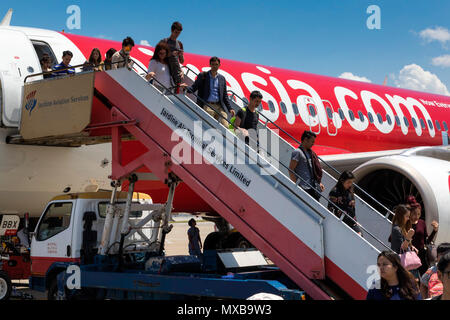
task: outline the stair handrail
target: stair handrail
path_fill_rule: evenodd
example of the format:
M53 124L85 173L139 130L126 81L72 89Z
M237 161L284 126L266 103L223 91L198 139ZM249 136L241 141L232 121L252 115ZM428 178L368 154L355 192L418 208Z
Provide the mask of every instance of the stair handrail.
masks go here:
M354 185L358 190L362 192L368 197L372 200L378 205L385 209L388 214L394 215L394 213L362 188L355 183L353 183L353 187ZM277 124L268 118L262 113L256 109L256 111L259 115L263 116L266 120L266 122L269 122L276 127L294 141L300 145L302 143L299 141L294 137L283 129ZM318 155L319 160L329 168L339 175L342 173ZM247 104L248 102L244 99L239 96L232 90L228 90L227 92L231 93L231 94L239 99L244 103Z
M384 209L388 214L393 216L394 214L393 212L358 185L355 183L353 183L353 186L360 191L366 196L368 197L378 205ZM267 127L267 122L269 122L276 127L286 135L294 141L300 145L302 143L294 137L283 129L277 124L275 123L257 109L255 110L258 114L265 118ZM341 176L341 172L323 159L318 155L319 160L326 166L337 174ZM248 105L248 100L241 97L232 90L227 90L228 93L230 93L242 101L244 105ZM189 71L185 73L191 72L197 76L198 74L188 66L181 66ZM384 217L388 216L386 214ZM384 216L381 213L379 214Z
M319 192L320 197L324 198L327 203L339 211L343 212L343 214L339 220L343 223L344 214L352 221L358 225L366 234L370 235L373 239L379 243L389 251L393 250L387 246L383 242L370 232L366 228L360 224L346 212L340 209L336 204L331 201L326 197ZM297 178L296 186L299 186L300 180L312 189L316 188L288 167L283 164L279 159L274 159ZM214 128L218 125L216 124L212 124L201 115L188 104L186 103L175 94L173 96L180 102L187 107L193 112L201 119L206 122ZM224 119L236 129L236 126L210 106L208 102L204 100L196 94L192 92L189 92L192 94L198 99L217 113L220 117ZM164 86L160 81L155 78L152 78L166 91L164 92L169 92L170 89ZM245 150L241 150L238 145L234 144L236 148L243 152L246 156L246 157L250 158L249 154ZM323 219L325 218L322 214L315 209L311 207L311 209ZM279 183L286 187L287 187L284 183L274 176L273 176L277 181ZM291 192L303 202L307 203L300 197L294 192ZM140 65L138 65L141 69L145 71ZM267 153L268 153L266 149L262 149ZM151 83L147 82L149 85L153 85ZM227 138L225 134L225 140ZM286 178L290 179L289 177ZM289 188L286 189L290 190Z

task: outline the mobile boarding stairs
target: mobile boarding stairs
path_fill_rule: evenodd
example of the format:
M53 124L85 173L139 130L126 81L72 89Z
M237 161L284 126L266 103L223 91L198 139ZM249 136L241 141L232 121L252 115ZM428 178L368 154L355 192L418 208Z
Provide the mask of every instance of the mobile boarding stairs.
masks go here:
M125 180L138 169L145 166L161 181L166 182L176 177L184 182L278 267L313 299L330 299L330 294L323 284L325 280L331 281L347 294L355 299L364 299L376 273L376 260L381 250L389 250L387 241L391 228L388 209L385 216L379 213L358 197L356 197L356 214L364 237L356 233L340 219L327 209L328 201L324 196L319 203L289 179L289 160L294 147L267 127L268 120L264 119L259 123L260 133L259 140L270 141L265 145L260 144L258 152L240 139L230 130L221 125L185 94L173 94L168 90L162 92L143 78L143 71L122 69L94 73L94 91L107 107L104 118L96 116L96 123L89 123L90 132L102 128L110 128L113 158L111 180ZM125 165L122 162L122 137L132 137L145 146L148 150ZM326 196L337 180L324 171L322 183L327 187L322 194ZM105 223L104 235L105 239L112 223ZM28 143L16 137L9 143ZM240 107L233 102L235 110Z

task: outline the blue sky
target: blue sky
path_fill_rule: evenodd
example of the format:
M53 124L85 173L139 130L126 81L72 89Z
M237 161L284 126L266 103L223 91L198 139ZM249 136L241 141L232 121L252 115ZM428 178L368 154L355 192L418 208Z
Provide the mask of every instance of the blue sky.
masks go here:
M154 46L161 38L169 36L171 23L176 20L182 22L184 29L180 37L187 52L216 56L237 60L337 77L347 72L380 84L388 74L388 85L407 87L429 91L442 90L446 95L450 90L450 0L392 0L388 1L344 0L290 0L266 1L262 0L220 1L216 0L126 1L57 1L47 0L42 2L30 1L0 1L0 16L4 15L10 7L14 9L12 25L36 27L90 36L119 40L130 34L137 43L144 39ZM81 10L81 29L68 30L66 23L69 16L65 11L69 5L78 5ZM378 5L381 15L381 29L368 30L366 22L371 15L365 12L370 5Z

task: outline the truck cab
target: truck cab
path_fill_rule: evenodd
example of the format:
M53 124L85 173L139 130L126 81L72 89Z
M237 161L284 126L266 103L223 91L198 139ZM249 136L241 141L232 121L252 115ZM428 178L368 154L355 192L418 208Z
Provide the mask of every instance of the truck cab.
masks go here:
M80 193L61 195L54 198L47 204L36 226L35 231L32 236L31 247L31 276L30 287L35 290L44 291L50 287L57 274L71 264L89 263L92 258L96 253L101 241L106 215L106 209L111 197L111 192ZM146 193L133 193L133 203L151 204L152 200ZM149 211L132 211L130 215L137 222L147 215ZM117 198L119 204L125 205L127 192L119 192ZM154 221L150 221L143 232L147 237L151 238L151 226ZM143 241L138 233L130 239L135 242Z

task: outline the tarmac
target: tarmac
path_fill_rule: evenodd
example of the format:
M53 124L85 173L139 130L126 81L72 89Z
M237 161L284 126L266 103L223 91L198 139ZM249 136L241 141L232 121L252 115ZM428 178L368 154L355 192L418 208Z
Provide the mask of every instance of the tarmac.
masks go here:
M193 216L185 215L181 215L179 216L174 216L173 227L172 231L167 236L165 244L165 249L166 255L188 255L188 241L187 232L189 228L187 221ZM18 293L28 294L33 296L33 300L47 300L47 294L42 292L31 290L28 287L28 280L13 280L13 286L15 286ZM200 236L203 244L204 240L209 233L214 232L214 223L205 221L194 217L197 222L197 226L200 231ZM20 299L12 298L11 300L22 300Z

